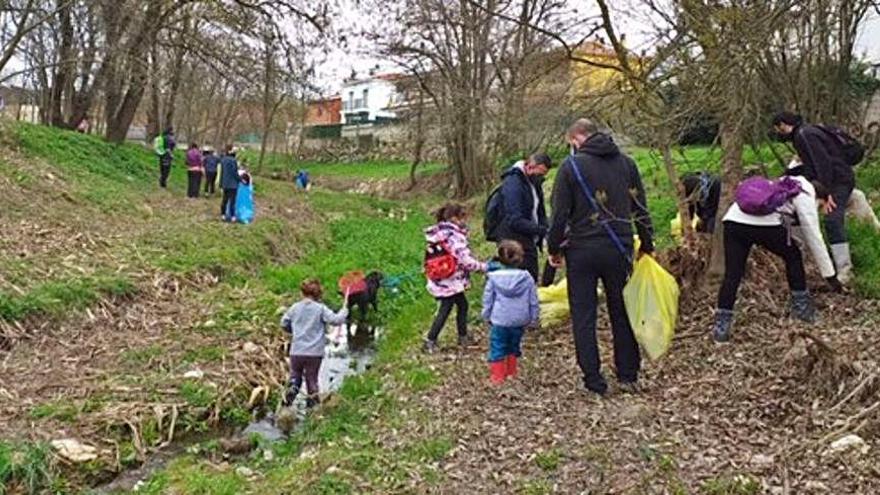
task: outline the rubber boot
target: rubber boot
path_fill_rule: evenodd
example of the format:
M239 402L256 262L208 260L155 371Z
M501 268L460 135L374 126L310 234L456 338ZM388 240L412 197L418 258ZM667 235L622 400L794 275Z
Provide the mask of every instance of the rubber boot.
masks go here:
M291 380L289 388L285 396L283 402L283 406L288 407L293 404L294 401L300 390L302 383L302 379L298 380Z
M831 244L831 253L837 273L837 278L842 284L846 285L851 281L853 268L851 258L849 243Z
M511 354L506 357L506 376L510 378L516 378L518 373L517 359L516 355Z
M490 376L490 380L493 385L499 385L503 383L507 374L507 360L499 360L501 361L489 362Z
M306 408L309 409L313 408L319 404L320 404L320 398L316 395L314 396L309 396L306 400Z
M733 310L717 309L715 316L715 322L713 328L713 339L717 342L721 343L729 341L733 322L734 314Z
M807 323L814 323L816 320L816 310L811 295L806 291L792 291L791 296L791 301L790 306L791 316Z

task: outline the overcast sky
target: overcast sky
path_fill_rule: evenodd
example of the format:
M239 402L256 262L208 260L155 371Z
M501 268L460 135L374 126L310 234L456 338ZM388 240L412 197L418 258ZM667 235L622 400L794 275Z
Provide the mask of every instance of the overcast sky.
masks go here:
M354 70L362 75L378 64L381 70L393 71L397 70L393 65L371 54L370 46L352 39L350 48L343 50L338 48L331 51L326 60L318 68L319 83L325 95L334 94L340 90L342 81ZM874 63L880 63L880 17L874 12L865 23L857 43L856 56L862 56ZM341 30L364 28L364 24L369 22L365 15L354 4L354 0L345 0L341 14L334 24ZM619 22L630 32L627 33L634 44L632 48L639 49L638 42L640 35L639 31L647 29L638 19L630 16L620 16Z

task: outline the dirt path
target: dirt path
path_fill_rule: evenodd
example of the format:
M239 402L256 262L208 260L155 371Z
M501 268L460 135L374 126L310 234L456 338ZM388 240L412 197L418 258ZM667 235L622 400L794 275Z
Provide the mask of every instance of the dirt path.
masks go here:
M432 492L445 493L839 493L868 494L880 491L880 471L875 463L880 420L880 380L869 381L878 371L880 304L851 297L819 296L824 319L811 329L785 320L782 293L768 298L746 289L740 300L740 312L733 343L719 347L710 340L711 296L688 297L683 306L679 334L670 354L657 363L644 362L643 394L626 395L614 390L606 400L582 393L569 327L540 331L526 335L521 379L496 390L487 384L487 371L482 353L459 354L450 349L436 357L427 358L443 378L443 384L431 392L405 402L412 410L404 416L428 412L434 419L431 425L410 424L411 429L376 434L390 444L437 437L451 438L455 446L439 466L446 479ZM833 368L812 342L794 336L805 329L832 345L841 361L855 367L847 374ZM870 447L868 455L855 450L829 455L828 444L848 433L859 433ZM610 336L603 316L599 326L605 374L613 384ZM843 402L862 383L862 390Z

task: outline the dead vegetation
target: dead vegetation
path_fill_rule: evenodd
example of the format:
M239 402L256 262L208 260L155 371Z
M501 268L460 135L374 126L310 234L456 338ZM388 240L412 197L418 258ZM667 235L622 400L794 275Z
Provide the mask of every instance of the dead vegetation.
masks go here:
M221 285L222 278L255 269L261 261L231 260L226 267L220 251L216 263L193 262L192 269L170 270L163 267L181 248L165 242L186 233L195 245L192 252L214 248L224 235L241 235L235 229L253 228L220 224L213 213L217 205L213 199L184 204L184 197L165 191L138 193L126 214L106 213L82 203L73 206L68 198L79 199L66 182L18 180L0 172L0 185L9 186L0 207L11 214L0 243L0 292L30 305L22 318L0 320L0 438L4 442L38 442L71 439L95 451L80 482L95 483L124 468L143 462L151 451L164 448L181 436L221 424L236 424L249 419L248 399L254 389L266 391L283 382L286 371L278 353L283 336L274 328L274 313L263 310L266 300L246 286ZM297 195L280 193L277 185L264 184L273 201L258 205L260 220L270 225L258 241L263 245L243 251L261 253L269 262L290 263L300 254L296 237L311 226L313 217ZM58 177L61 172L39 161L12 153L3 158L27 177ZM56 454L55 461L76 479L78 463ZM57 295L83 290L81 299ZM103 281L94 292L84 281ZM204 231L222 237L203 240L199 237ZM37 297L47 285L54 289L43 299ZM256 316L241 317L235 311Z
M657 362L644 362L644 393L632 396L615 391L605 400L582 393L569 328L545 329L525 336L524 367L519 382L500 389L489 387L482 355L446 353L429 360L443 378L443 385L406 404L422 413L439 410L430 424L409 423L409 428L382 436L389 445L442 436L453 438L457 444L439 466L446 479L433 493L492 493L517 491L524 493L876 493L880 486L875 450L880 421L880 368L878 364L880 303L827 293L816 296L823 320L810 328L786 317L787 292L782 272L771 258L755 256L747 282L740 292L733 340L729 345L717 346L710 339L714 294L692 287L684 291L676 339L669 354ZM604 315L599 326L605 374L613 378L610 335ZM846 448L834 443L847 435L858 435L864 442Z

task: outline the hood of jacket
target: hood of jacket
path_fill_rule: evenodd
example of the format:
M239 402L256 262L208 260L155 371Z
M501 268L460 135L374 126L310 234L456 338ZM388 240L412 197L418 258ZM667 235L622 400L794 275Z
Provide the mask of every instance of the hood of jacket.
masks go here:
M597 133L590 136L581 146L578 150L579 152L601 157L612 157L620 154L620 150L609 134Z
M525 172L525 160L519 160L501 174L502 180L510 176L514 176L524 181L524 182L529 183L539 189L546 178L543 176L528 176Z
M507 268L503 268L492 272L487 275L492 281L498 293L502 294L505 298L519 298L527 295L533 280L528 272L524 270Z
M466 237L467 235L467 229L451 222L443 221L429 227L425 229L425 237L427 242L436 243L447 241L453 234L459 234Z

